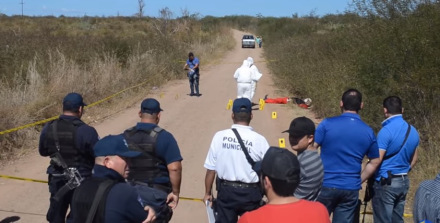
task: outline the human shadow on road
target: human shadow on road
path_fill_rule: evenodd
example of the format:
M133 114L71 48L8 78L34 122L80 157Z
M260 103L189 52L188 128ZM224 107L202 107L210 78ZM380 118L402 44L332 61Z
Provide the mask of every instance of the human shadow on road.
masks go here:
M12 223L17 221L21 219L20 218L19 216L13 216L5 218L4 219L0 221L0 223Z

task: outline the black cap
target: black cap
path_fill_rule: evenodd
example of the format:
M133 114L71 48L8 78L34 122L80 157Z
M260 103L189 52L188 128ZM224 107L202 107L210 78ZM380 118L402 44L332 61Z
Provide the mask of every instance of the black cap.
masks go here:
M313 122L313 121L306 117L300 117L293 119L288 130L284 131L283 132L283 133L287 132L295 137L302 137L306 135L314 135L315 133L315 125Z
M267 176L273 179L285 181L288 183L292 183L296 182L299 183L300 175L300 165L296 155L286 149L275 147L270 147L266 153L262 161L261 168L262 173Z
M160 108L160 104L156 99L152 98L146 98L141 104L141 111L142 113L157 114L161 111L164 111Z
M232 109L233 113L237 113L242 112L251 113L252 111L252 105L251 101L247 98L238 98L234 100Z
M86 105L83 100L83 98L80 94L73 92L66 95L63 100L63 109L65 110L78 109L79 107L86 106Z

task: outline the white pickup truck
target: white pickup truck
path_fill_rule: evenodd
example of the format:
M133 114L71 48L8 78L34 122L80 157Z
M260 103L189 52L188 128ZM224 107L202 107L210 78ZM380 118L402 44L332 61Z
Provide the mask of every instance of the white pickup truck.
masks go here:
M255 39L253 35L243 35L242 40L242 48L248 47L253 48L255 48Z

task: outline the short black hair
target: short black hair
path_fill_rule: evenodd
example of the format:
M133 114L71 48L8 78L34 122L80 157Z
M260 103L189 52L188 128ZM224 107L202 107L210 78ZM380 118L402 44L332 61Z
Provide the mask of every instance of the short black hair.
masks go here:
M194 56L195 55L191 52L189 52L188 57Z
M81 107L73 108L64 108L63 106L63 112L66 112L79 113L79 108L82 107L80 108L84 109L84 106L79 106Z
M344 110L350 111L354 111L358 112L361 108L362 100L362 95L358 90L354 89L349 89L343 93L342 98L343 106Z
M383 102L383 107L386 108L389 114L402 114L402 103L401 99L397 96L390 96L386 98L385 98Z
M300 178L299 174L298 176L297 174L297 180L292 182L288 182L284 180L280 180L272 178L269 176L267 176L269 179L271 183L274 193L282 197L288 197L293 196L293 195L299 184ZM263 172L261 178L263 181L265 176Z
M233 113L234 115L234 119L232 119L236 122L243 122L250 123L251 119L251 114L253 113L243 112L236 112L238 113Z

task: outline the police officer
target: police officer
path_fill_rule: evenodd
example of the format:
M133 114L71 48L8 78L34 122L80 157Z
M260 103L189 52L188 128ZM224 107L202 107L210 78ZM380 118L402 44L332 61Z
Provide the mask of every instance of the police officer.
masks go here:
M85 104L81 95L77 93L68 93L63 100L63 114L57 119L45 125L40 135L39 150L40 155L46 157L51 157L50 165L47 169L49 190L50 194L50 206L47 215L47 221L54 223L65 222L66 213L71 202L73 191L69 189L77 186L81 178L86 178L90 177L94 162L93 146L99 139L97 131L92 127L86 124L80 120L83 114Z
M191 91L190 96L200 96L199 87L199 80L200 76L199 69L199 60L196 56L195 58L194 55L191 51L188 55L188 58L185 65L184 66L184 70L188 70L187 77L188 75L190 85L190 89ZM195 94L194 91L194 87L195 89Z
M232 117L233 122L232 129L227 129L216 133L213 138L206 158L204 166L207 170L205 178L205 191L204 202L210 201L212 204L212 186L217 174L217 182L216 186L217 190L216 210L218 214L216 221L217 223L230 222L237 222L239 216L248 211L254 210L261 206L262 194L260 187L258 174L254 171L244 152L236 135L233 129L236 129L251 159L256 162L261 161L269 147L267 140L261 135L256 132L249 125L252 118L252 106L250 100L246 98L239 98L234 101Z
M140 196L140 200L143 205L149 205L156 209L157 214L157 218L155 222L168 222L171 218L172 210L176 208L178 203L181 183L182 167L181 163L182 159L178 145L172 134L158 126L161 116L161 110L160 104L156 99L148 98L141 103L141 108L139 113L140 121L137 125L127 130L123 133L124 137L127 141L131 150L140 151L144 154L140 156L129 160L130 166L130 172L128 178L129 182L136 188Z
M129 169L125 159L141 155L141 152L130 151L125 140L121 135L115 136L109 135L96 143L94 150L96 158L93 170L93 177L86 180L75 190L72 203L72 214L74 218L74 223L94 222L99 223L112 223L131 222L135 223L148 222L152 222L155 217L155 212L149 207L142 207L138 200L138 195L135 189L126 183L124 177Z

